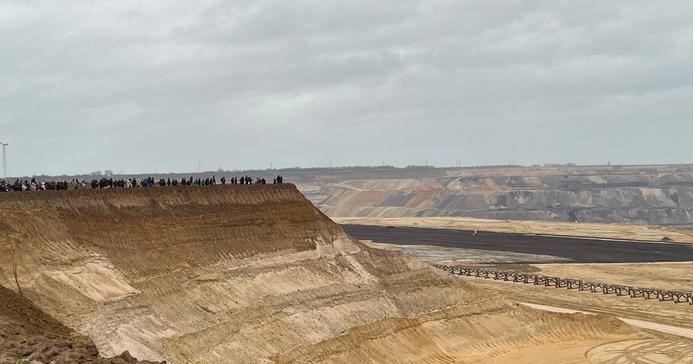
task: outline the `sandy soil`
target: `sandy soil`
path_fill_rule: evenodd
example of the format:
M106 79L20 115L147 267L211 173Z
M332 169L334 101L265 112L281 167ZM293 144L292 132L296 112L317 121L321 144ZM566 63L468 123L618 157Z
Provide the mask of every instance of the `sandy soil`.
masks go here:
M0 195L0 285L24 295L32 304L56 318L61 324L90 337L103 355L114 355L127 350L138 358L186 363L534 363L551 358L560 363L605 363L589 359L584 355L600 347L626 341L658 340L668 345L679 345L677 340L638 330L610 316L570 315L538 311L515 304L516 298L505 290L463 280L396 252L374 249L350 238L290 185L276 186L230 186L12 194Z
M646 321L620 318L618 319L634 327L665 333L684 338L670 342L658 339L628 340L596 346L587 351L586 356L591 362L616 363L693 363L693 339L693 330L669 325L665 325ZM588 312L535 304L523 304L530 307L551 312L564 313L577 313L592 314Z
M541 274L593 281L602 281L614 284L656 288L671 290L693 291L693 262L683 262L681 263L651 263L629 264L541 264L533 265Z
M618 319L632 326L639 328L656 331L662 333L678 336L689 339L693 339L693 329L676 326L661 324L647 321L623 318ZM521 303L521 304L531 308L548 311L550 312L576 314L575 313L591 314L590 312L574 310L564 308L528 303Z
M112 358L101 358L92 340L71 330L39 310L27 299L12 291L0 286L0 363L29 363L33 364L48 363L60 364L65 363L129 364L139 363L144 364L152 362L135 360L127 352Z
M521 265L505 264L517 258L507 253L487 254L482 252L426 246L387 244L365 242L369 245L385 249L399 251L416 258L433 263L470 265L481 264L497 269L527 271L548 275L627 285L689 291L693 285L693 262L669 263L605 264L543 264ZM568 308L575 311L585 311L610 314L621 317L631 323L644 322L654 325L667 325L689 332L693 327L693 312L690 305L606 295L537 286L470 278L459 278L479 287L501 294L513 300ZM621 343L604 345L589 350L587 357L594 362L617 363L693 363L693 343L676 339L666 344L659 340L626 340ZM628 235L619 235L619 230L630 226L611 229L611 238L644 238L638 227ZM376 224L391 225L391 221L380 221ZM599 235L599 231L591 230L589 234ZM443 228L451 228L449 224L439 224Z
M448 250L444 248L435 247L387 244L364 242L370 246L401 252L418 259L434 264L449 264L475 265L479 264L498 270L527 271L532 273L642 287L649 287L676 290L691 291L693 271L693 263L586 264L507 264L502 261L512 261L515 257L509 253L493 255L457 249ZM462 278L473 284L499 292L515 300L525 300L539 304L551 303L561 307L569 307L575 310L587 309L596 312L603 312L628 318L653 321L673 325L693 328L693 311L689 305L613 296L572 291L506 282L499 282L480 279Z
M535 221L498 220L457 217L395 218L369 218L332 218L336 222L342 224L381 225L382 226L417 226L429 228L436 228L457 229L471 231L475 230L504 233L516 233L584 237L610 239L660 241L665 237L677 242L693 243L693 231L688 230L646 225L635 225L588 223L578 223Z
M540 274L609 283L676 290L691 291L691 276L693 276L693 263L585 264L507 264L502 261L512 262L515 257L511 254L486 255L464 250L448 252L445 248L434 247L388 244L378 244L366 241L368 245L394 251L400 251L407 255L434 264L443 264L482 265L499 270L525 271ZM541 304L549 303L562 307L569 307L576 310L585 309L617 315L628 318L647 320L678 326L693 327L693 311L689 305L613 296L520 284L467 278L472 284L499 292L515 300L521 300Z
M505 362L520 363L593 363L585 359L586 352L607 342L611 343L622 340L637 340L646 333L633 331L631 327L615 319L606 316L572 315L544 312L517 306L501 308L488 303L482 307L474 306L420 316L415 322L404 320L391 320L352 329L345 335L309 348L300 348L276 359L278 363L482 363L501 363Z
M382 243L363 241L367 245L376 248L391 251L398 251L417 259L434 264L471 266L480 264L500 270L514 270L527 271L544 275L631 286L689 292L693 290L693 262L639 263L554 263L559 257L530 254L524 254L509 252L451 248L426 245L413 245ZM545 261L551 264L514 264L523 260L535 261L539 262Z
M559 289L551 287L538 286L471 278L460 278L475 286L497 292L516 301L567 308L575 310L609 314L623 318L646 321L687 328L693 328L693 311L689 304L676 304L672 302L661 302L657 300L649 300L586 292L580 292L575 290Z

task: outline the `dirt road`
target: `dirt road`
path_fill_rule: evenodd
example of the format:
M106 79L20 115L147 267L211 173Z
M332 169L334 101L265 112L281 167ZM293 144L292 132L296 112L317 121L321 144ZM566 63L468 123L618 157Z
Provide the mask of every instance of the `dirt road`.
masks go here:
M343 225L343 229L351 236L361 240L367 240L383 243L392 243L400 245L429 245L439 247L520 253L529 255L516 255L511 263L546 263L547 259L533 260L531 255L554 256L557 262L566 261L581 263L616 263L693 261L693 247L685 244L667 243L648 243L639 241L605 240L503 233L479 232L445 229L369 226L371 225Z

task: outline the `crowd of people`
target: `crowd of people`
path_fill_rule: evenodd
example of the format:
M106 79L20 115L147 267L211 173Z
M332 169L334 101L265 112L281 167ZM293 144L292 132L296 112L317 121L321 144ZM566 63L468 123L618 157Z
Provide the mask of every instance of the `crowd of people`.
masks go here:
M261 177L253 178L247 176L227 178L223 176L218 180L215 175L210 178L191 178L172 179L170 178L161 178L157 180L151 177L140 179L135 178L129 179L118 179L108 178L94 179L89 182L75 178L70 181L37 181L35 177L30 180L25 180L17 179L12 184L4 180L0 179L0 192L7 192L59 190L96 189L125 188L137 188L157 186L163 187L168 186L204 186L234 184L248 185L255 184L267 184L266 179ZM273 178L273 184L283 184L283 177L279 175Z

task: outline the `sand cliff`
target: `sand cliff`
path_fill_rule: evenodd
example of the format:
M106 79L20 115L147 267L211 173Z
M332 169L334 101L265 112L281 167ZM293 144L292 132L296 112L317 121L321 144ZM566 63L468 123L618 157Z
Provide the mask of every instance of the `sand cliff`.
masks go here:
M397 253L371 249L345 235L341 229L318 210L292 185L151 188L147 189L2 194L0 198L0 284L22 295L64 325L92 338L102 355L111 356L127 351L139 359L171 361L177 363L239 363L300 362L310 363L397 362L406 363L483 362L521 352L528 362L535 362L553 350L576 363L586 363L585 352L595 346L616 341L652 338L615 320L544 313L520 307L498 294L494 294Z

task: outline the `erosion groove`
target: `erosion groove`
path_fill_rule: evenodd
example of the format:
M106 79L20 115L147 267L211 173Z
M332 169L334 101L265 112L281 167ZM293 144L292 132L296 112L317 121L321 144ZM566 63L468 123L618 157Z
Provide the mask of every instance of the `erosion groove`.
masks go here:
M588 349L618 340L644 340L652 337L610 320L538 312L509 303L503 296L485 291L430 266L396 253L369 248L348 236L300 194L294 185L172 187L147 189L0 194L0 285L16 291L15 276L26 299L67 327L90 337L102 355L111 356L127 351L138 359L165 360L175 363L259 363L280 362L333 363L446 363L475 363L534 348L541 351L523 354L528 363L553 351L584 361ZM561 344L576 348L566 355Z

